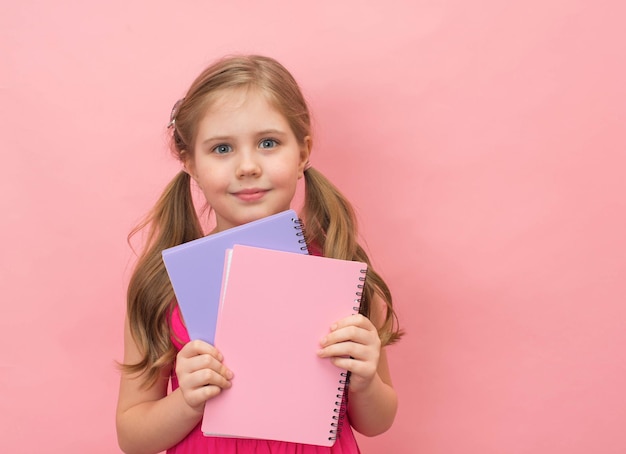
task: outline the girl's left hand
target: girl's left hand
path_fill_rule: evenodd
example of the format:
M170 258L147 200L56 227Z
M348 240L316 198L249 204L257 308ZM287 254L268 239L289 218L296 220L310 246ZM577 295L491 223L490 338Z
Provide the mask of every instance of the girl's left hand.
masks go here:
M321 348L318 352L319 357L328 357L335 366L351 371L350 390L356 392L364 390L371 384L377 373L381 347L381 342L376 328L370 320L363 315L357 314L342 319L331 326L331 332L320 341Z

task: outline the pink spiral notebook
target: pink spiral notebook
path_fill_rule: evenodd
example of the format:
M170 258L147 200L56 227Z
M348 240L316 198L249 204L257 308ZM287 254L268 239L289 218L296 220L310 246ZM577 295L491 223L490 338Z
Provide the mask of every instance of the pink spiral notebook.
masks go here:
M338 419L345 382L345 371L336 367L326 358L318 358L319 340L328 333L331 324L358 311L367 265L363 263L236 245L226 255L224 274L215 343L225 357L224 362L235 374L231 387L206 403L201 430L208 436L256 438L326 446L332 446L340 429Z

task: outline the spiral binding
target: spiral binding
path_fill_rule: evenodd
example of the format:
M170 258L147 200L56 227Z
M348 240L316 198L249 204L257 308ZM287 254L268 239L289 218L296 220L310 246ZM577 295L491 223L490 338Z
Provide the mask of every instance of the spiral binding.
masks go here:
M339 380L339 386L337 389L340 394L335 395L338 400L334 403L337 408L332 409L334 413L332 420L329 441L335 441L339 438L346 415L348 403L348 392L347 392L350 381L351 372L347 371L341 373L342 379ZM354 301L359 306L354 306L353 310L358 313L361 313L361 304L366 277L367 269L363 269L359 271L364 275L359 277L360 282L357 286L356 297Z
M331 429L329 432L330 435L328 439L333 442L338 439L341 433L346 414L348 402L348 393L347 391L350 379L350 372L346 371L341 373L342 380L341 378L338 385L340 385L337 389L340 394L335 395L339 400L335 402L336 408L333 409L334 414L332 417L333 421L331 424Z
M353 302L360 304L357 306L353 306L353 310L358 313L361 313L361 301L363 294L363 290L365 285L364 283L366 279L366 275L367 271L366 269L359 270L364 276L359 277L359 281L362 283L357 285L358 290L356 293L357 298Z
M300 250L308 252L308 250L305 230L304 225L302 220L298 218L292 218L292 222L296 224L294 228L299 231L295 235L302 237L298 241L301 245Z

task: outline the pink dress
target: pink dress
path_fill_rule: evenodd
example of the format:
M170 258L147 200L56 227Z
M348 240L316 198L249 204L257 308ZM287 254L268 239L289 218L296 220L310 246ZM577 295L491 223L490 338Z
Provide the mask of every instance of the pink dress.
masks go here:
M332 448L267 440L209 437L205 437L202 432L200 423L178 444L167 450L168 454L206 454L210 453L221 454L241 454L248 453L267 454L271 453L284 454L356 454L360 453L358 446L348 420L346 417L340 436ZM178 306L172 311L171 324L172 341L179 351L185 343L189 342L189 335L182 321ZM178 381L174 370L171 377L173 390L178 388Z

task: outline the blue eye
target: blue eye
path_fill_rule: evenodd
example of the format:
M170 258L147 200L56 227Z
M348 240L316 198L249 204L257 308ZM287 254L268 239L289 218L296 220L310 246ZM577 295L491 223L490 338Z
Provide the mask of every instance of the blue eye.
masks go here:
M278 142L276 140L272 139L264 139L259 143L259 147L265 149L273 148L277 146L278 144Z
M225 154L230 152L231 150L232 152L232 147L229 145L225 144L221 144L214 147L212 151L216 153L217 154Z

